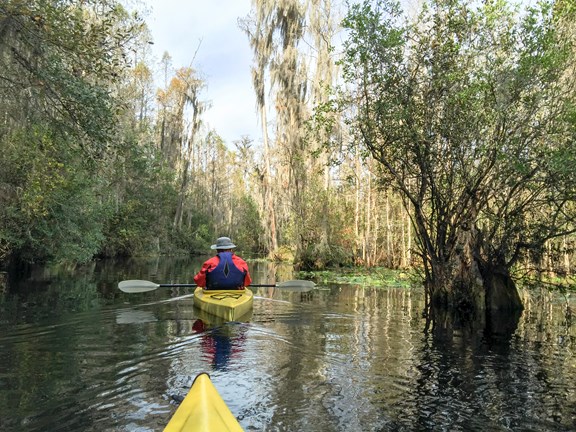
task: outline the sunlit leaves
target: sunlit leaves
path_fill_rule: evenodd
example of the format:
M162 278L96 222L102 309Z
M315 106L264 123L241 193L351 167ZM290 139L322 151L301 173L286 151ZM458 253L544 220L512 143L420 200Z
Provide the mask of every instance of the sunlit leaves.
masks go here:
M0 45L0 49L4 55L0 57L0 65L5 66L0 73L0 78L9 85L0 88L0 98L9 108L8 113L16 123L45 118L49 119L78 136L78 142L89 157L99 157L105 149L104 143L110 140L110 134L114 121L111 84L119 78L127 64L124 51L131 38L130 31L140 25L137 18L129 17L118 3L101 0L86 2L35 0L27 3L10 0L0 8L4 36Z

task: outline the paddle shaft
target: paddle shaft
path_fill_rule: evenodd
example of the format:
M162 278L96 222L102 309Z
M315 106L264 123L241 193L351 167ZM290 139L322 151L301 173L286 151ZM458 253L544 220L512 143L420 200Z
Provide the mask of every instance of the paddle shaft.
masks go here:
M158 284L159 286L157 287L168 287L166 288L175 287L197 287L197 285L195 284L180 284L176 283L178 284ZM251 287L277 287L277 285L275 284L252 284L248 286Z
M163 288L180 287L197 287L197 284L182 283L168 284L157 284L153 282L142 280L128 280L126 281L121 281L118 285L119 289L125 292L136 293L151 291L163 287ZM315 285L312 281L295 280L293 281L287 281L276 284L254 284L249 287L267 287L290 288L307 288L312 289Z

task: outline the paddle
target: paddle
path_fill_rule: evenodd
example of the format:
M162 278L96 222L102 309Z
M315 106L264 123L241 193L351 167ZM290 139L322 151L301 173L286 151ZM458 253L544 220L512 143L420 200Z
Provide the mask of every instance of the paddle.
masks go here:
M171 284L157 284L153 282L142 280L127 280L119 282L118 287L121 291L129 293L138 293L156 290L156 289L160 288L183 287L196 287L196 284L187 284L183 283ZM249 287L267 287L290 288L306 288L310 289L315 286L315 282L304 280L292 280L274 284L253 284Z

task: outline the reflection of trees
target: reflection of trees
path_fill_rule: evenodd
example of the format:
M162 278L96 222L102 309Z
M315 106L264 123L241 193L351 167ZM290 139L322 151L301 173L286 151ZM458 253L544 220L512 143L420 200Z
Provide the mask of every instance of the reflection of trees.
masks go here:
M411 413L402 421L417 430L498 430L504 428L516 430L562 430L573 426L573 417L576 398L568 393L574 388L573 375L574 371L570 361L571 354L562 343L558 344L551 340L554 328L561 322L561 311L554 309L533 311L528 300L524 318L516 317L517 329L510 325L511 317L504 321L503 327L492 321L485 329L436 328L432 334L426 334L418 355L419 363L416 367L418 375L409 405ZM565 394L566 398L559 399L560 394ZM543 337L547 339L546 343L541 343Z
M0 398L0 430L21 430L20 419L26 419L35 416L42 416L58 409L63 417L69 416L72 411L76 413L87 409L89 405L88 401L75 399L73 396L77 389L85 384L82 364L78 347L82 345L82 337L73 325L51 325L47 314L37 312L45 317L46 324L39 326L15 323L10 332L3 326L4 339L0 340L0 374L3 378ZM29 301L36 301L40 295L29 296ZM28 430L33 430L33 421ZM50 303L43 310L48 311ZM77 424L81 424L81 419L77 419ZM23 316L18 315L19 320Z
M414 347L412 340L414 320L418 317L417 308L424 304L420 294L414 303L412 292L405 290L389 290L342 285L327 291L314 291L310 301L298 306L296 312L279 314L276 309L276 318L271 328L291 343L274 345L275 350L272 357L277 367L274 372L275 387L271 390L274 400L269 403L273 406L284 406L288 400L292 410L275 412L269 424L287 424L294 430L309 430L312 425L314 430L376 430L387 425L388 421L381 415L385 399L401 399L403 392L397 387L391 386L381 387L379 381L386 375L406 375L406 368L413 368L404 353L411 353Z
M566 336L554 332L564 322L563 309L554 307L533 308L546 303L523 301L528 307L523 315L509 316L502 322L494 321L465 326L451 318L440 320L445 326L437 325L426 331L426 323L421 314L424 302L421 290L365 288L341 285L331 287L331 291L315 291L310 303L285 305L277 303L266 328L283 341L274 344L266 363L271 363L268 394L271 399L260 408L274 414L266 424L287 424L295 430L305 430L313 424L313 430L498 430L505 428L518 429L569 430L575 405L573 370L570 350L575 339L571 328ZM273 408L289 406L290 411Z
M201 256L199 257L151 257L131 258L124 261L118 260L107 260L99 261L97 265L97 272L106 280L110 282L110 288L113 292L118 293L117 284L120 280L137 279L151 280L155 282L166 283L193 283L192 279L194 275L199 269L207 256Z
M15 281L0 307L0 376L4 376L0 398L0 430L21 430L24 421L28 430L52 430L50 425L85 431L111 430L110 421L122 421L144 405L163 402L162 395L173 390L167 387L167 376L170 372L172 356L185 349L185 345L170 346L170 342L190 334L194 315L192 301L154 302L154 296L167 297L190 293L178 291L167 296L165 291L143 296L125 296L117 290L117 282L122 279L143 278L165 281L186 277L185 269L191 267L191 260L143 260L127 263L104 261L70 270L63 268L34 268L25 279ZM130 309L167 318L123 324L123 319L118 320L120 309L106 306L110 300L122 295L131 304L149 303L149 306L136 306ZM4 314L5 305L9 305L9 314ZM77 414L89 411L89 416Z
M294 279L293 266L281 263L266 261L250 261L248 262L253 282L256 284L272 284Z
M275 352L273 356L276 362L276 368L274 372L274 380L275 384L271 394L273 406L283 406L287 400L294 408L289 411L281 410L275 411L269 424L282 424L291 425L292 430L308 430L309 424L305 423L313 417L315 430L334 430L333 425L334 419L323 403L323 399L317 396L324 393L321 388L327 385L325 354L330 332L330 323L325 314L320 313L312 309L299 312L296 304L288 311L283 313L275 319L271 327L276 333L285 337L288 343L279 344L275 345ZM294 293L278 290L278 294L285 298L292 298L306 293Z

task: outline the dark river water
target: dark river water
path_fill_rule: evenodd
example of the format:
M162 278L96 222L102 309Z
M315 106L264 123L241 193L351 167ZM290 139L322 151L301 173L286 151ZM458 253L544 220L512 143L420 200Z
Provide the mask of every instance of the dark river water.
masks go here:
M0 431L161 431L176 408L175 396L184 396L197 373L206 371L245 431L576 431L576 326L567 310L576 311L576 300L540 291L521 292L526 308L513 329L495 336L475 329L430 329L423 318L423 291L419 288L378 287L320 283L312 292L298 292L276 288L255 288L254 312L241 322L222 323L203 315L193 307L192 289L163 288L142 294L124 294L117 289L117 282L126 279L145 279L160 283L190 283L201 261L161 259L118 263L102 262L74 271L38 269L24 280L13 282L0 297ZM294 278L290 270L263 263L249 262L255 284L267 284Z

